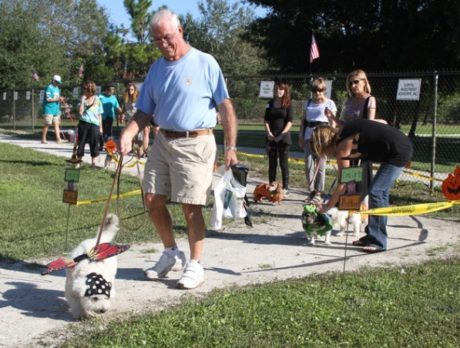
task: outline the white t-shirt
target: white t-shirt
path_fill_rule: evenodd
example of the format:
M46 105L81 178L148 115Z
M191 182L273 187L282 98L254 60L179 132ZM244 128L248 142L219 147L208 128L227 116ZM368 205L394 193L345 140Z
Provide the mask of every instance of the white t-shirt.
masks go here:
M325 114L325 109L327 108L335 115L337 111L337 108L333 100L329 99L322 103L315 103L312 99L309 104L308 100L304 105L304 109L307 122L328 122L328 118ZM304 139L308 140L310 139L314 129L314 127L306 127L304 134Z

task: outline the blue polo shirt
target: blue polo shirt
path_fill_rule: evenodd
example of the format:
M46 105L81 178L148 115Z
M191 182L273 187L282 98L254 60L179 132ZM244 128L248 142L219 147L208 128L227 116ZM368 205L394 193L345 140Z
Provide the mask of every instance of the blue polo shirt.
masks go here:
M163 58L158 59L150 68L141 90L140 96L136 104L137 108L147 114L155 115L155 122L162 128L177 131L186 131L204 128L213 128L216 124L217 105L229 98L227 87L221 70L216 60L210 55L193 48L186 55L176 61L169 61Z

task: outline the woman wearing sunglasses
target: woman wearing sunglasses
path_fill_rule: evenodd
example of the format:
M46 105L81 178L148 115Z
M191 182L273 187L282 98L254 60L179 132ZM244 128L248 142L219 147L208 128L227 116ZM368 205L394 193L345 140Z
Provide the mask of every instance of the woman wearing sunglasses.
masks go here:
M325 178L325 161L320 161L311 153L310 142L311 135L316 127L322 125L329 125L328 117L332 117L336 115L337 110L336 105L333 100L326 97L326 82L324 78L319 77L312 80L310 84L311 98L304 104L302 123L301 121L298 143L299 147L304 150L305 168L306 178L309 192L314 191L318 193L324 192Z
M376 120L376 99L371 94L371 88L366 74L363 70L357 69L348 74L346 82L346 88L348 93L348 97L343 106L340 119L343 122L348 122L357 119L361 119ZM363 182L356 184L356 192L360 193L364 201L364 205L367 206L367 197L369 189L369 185L372 180L372 163L369 161L360 161L356 160L351 162L352 166L362 165L363 169Z
M371 96L371 87L367 78L366 73L362 70L358 69L349 73L346 81L346 87L348 94L348 98L345 102L342 110L340 119L346 122L359 118L372 120L376 118L376 101L375 97Z

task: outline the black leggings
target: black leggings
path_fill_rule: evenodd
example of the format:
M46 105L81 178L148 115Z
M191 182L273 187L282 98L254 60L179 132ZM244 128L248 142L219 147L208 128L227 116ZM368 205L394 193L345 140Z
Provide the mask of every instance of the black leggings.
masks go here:
M113 121L115 121L111 118L108 118L102 121L103 131L103 137L104 141L107 141L108 138L112 137L113 125Z
M267 145L267 151L269 162L269 167L268 174L270 183L276 180L278 162L279 157L279 164L281 169L283 189L289 189L289 165L288 167L289 151L290 145L283 142L269 142Z
M99 154L99 140L101 136L99 126L85 122L80 120L78 127L78 142L77 155L80 159L84 156L84 152L85 144L89 142L91 157L97 157Z

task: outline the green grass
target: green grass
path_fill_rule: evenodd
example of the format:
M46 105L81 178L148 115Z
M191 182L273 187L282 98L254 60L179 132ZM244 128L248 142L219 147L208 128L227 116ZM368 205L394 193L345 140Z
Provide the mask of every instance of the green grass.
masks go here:
M460 258L441 261L434 261L420 265L375 269L367 269L343 275L338 273L314 276L303 279L278 282L239 289L218 290L201 300L188 296L179 306L155 313L120 318L109 323L106 328L100 329L94 322L86 324L87 328L83 333L67 341L63 347L242 347L456 347L460 345Z
M64 158L46 154L8 144L0 143L0 259L21 259L55 255L59 255L66 251L67 217L69 212L69 227L67 249L71 249L83 239L95 236L102 220L105 203L77 206L62 203L63 190L66 186L64 175L67 165ZM110 212L118 212L121 218L121 228L117 238L118 242L127 243L144 242L158 240L151 223L144 211L141 197L136 195L119 201L113 200L110 208ZM105 170L91 170L87 164L82 166L78 188L78 200L90 200L100 198L107 198L113 181L113 173ZM175 224L175 232L180 235L187 230L179 205L170 205ZM120 188L121 193L139 189L139 180L133 176L123 175ZM208 219L210 208L205 208L205 218Z
M97 319L86 322L82 331L80 326L75 326L76 336L62 345L66 347L136 347L141 346L164 347L180 346L195 347L380 347L459 347L460 303L460 258L401 268L369 269L347 274L329 274L238 289L217 290L202 300L186 296L181 305L158 312L139 315L123 315L105 325L99 325ZM61 255L64 251L68 205L62 202L65 164L64 159L7 144L0 144L0 259L23 259L49 255ZM118 241L130 243L152 241L155 235L151 224L144 214L140 197L120 201L122 225ZM85 238L94 236L102 218L103 203L70 208L69 246L73 246ZM79 199L91 199L107 196L112 181L112 173L102 170L91 170L85 165L80 172ZM441 200L439 196L428 196L425 187L401 181L392 193L393 203L402 204ZM239 157L251 166L250 176L266 176L266 159L241 155ZM291 166L292 185L303 187L303 163L294 161ZM176 234L182 234L186 229L179 206L171 205ZM137 178L123 176L121 191L126 192L138 188ZM428 255L436 256L446 249L437 248L427 251ZM439 212L447 217L452 217L452 212ZM334 173L328 175L328 187ZM204 211L209 219L209 207ZM260 264L261 269L269 264Z
M65 186L64 175L66 166L65 159L3 143L0 146L0 212L0 259L13 259L20 260L48 256L60 255L69 250L83 239L93 237L99 228L103 215L104 203L78 206L69 206L61 201ZM150 221L144 212L141 197L135 196L117 201L113 200L110 211L118 213L121 217L121 229L116 240L121 243L139 243L159 240ZM92 170L85 164L81 169L80 180L78 184L79 200L88 200L107 197L113 180L113 173L105 170ZM392 192L392 204L398 205L442 201L443 197L437 188L434 195L430 195L426 185L401 181ZM267 178L267 158L239 154L239 159L248 164L251 169L250 177ZM305 188L304 166L302 161L292 160L290 164L291 187ZM176 235L183 236L186 231L186 227L180 207L174 204L170 205ZM122 176L120 192L128 192L139 188L138 179L127 175ZM432 217L451 219L458 217L459 206L451 209L433 213ZM325 188L329 189L335 177L335 171L328 170ZM205 221L209 221L210 205L204 209ZM260 221L265 221L263 214ZM67 232L67 216L69 227Z

